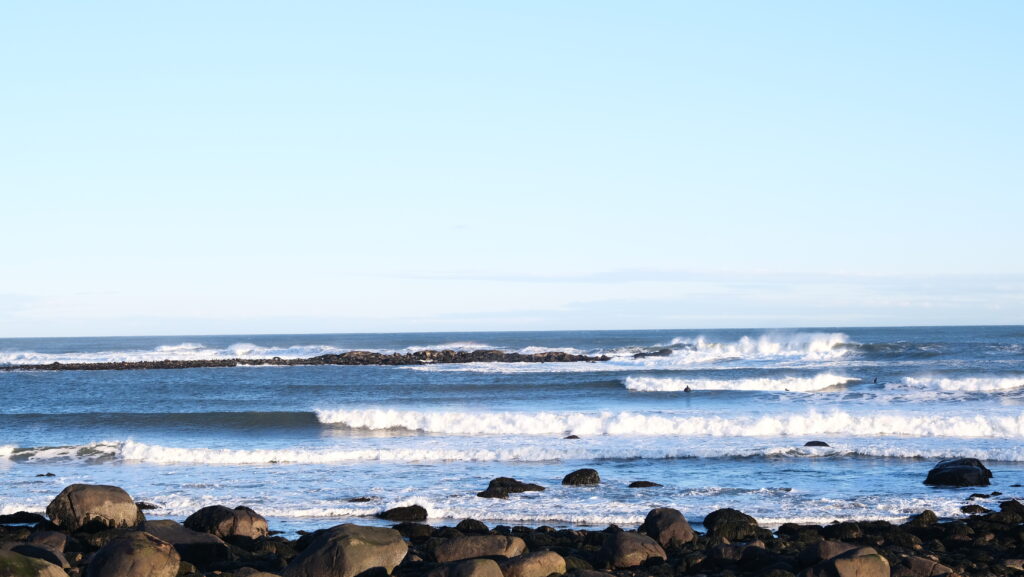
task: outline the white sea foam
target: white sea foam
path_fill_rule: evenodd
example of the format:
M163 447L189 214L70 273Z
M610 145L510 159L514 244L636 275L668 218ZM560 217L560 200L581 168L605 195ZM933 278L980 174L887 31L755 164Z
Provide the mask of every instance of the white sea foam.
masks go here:
M428 350L451 350L463 352L469 352L479 350L505 350L501 347L496 347L491 345L469 341L461 341L457 342L450 342L433 345L411 346L405 348L400 352L411 353Z
M689 389L695 391L707 390L774 391L813 392L856 381L859 379L826 373L810 377L774 377L721 380L686 378L663 378L639 376L631 376L624 379L623 384L629 390L641 392L671 392Z
M12 445L0 445L0 458L8 457L15 451L17 447Z
M316 410L320 423L375 430L400 429L455 435L554 435L570 433L580 435L672 435L695 436L791 436L837 434L864 436L902 435L914 437L1024 437L1024 414L1001 416L992 415L952 416L933 414L880 413L859 415L838 410L795 414L732 417L679 415L667 413L609 412L592 413L574 412L432 412L379 409L338 410Z
M20 365L61 363L65 364L76 363L135 362L172 360L212 360L237 358L252 359L266 359L277 357L290 359L297 358L307 358L327 354L339 354L350 350L324 345L308 345L284 347L265 347L249 343L236 343L223 348L209 348L197 343L182 343L177 345L164 345L148 350L135 350L88 352L44 353L28 351L0 351L0 365Z
M1024 388L1024 377L971 377L958 379L934 377L906 377L899 383L887 385L887 389L891 390L918 389L948 392L994 392L1014 390Z

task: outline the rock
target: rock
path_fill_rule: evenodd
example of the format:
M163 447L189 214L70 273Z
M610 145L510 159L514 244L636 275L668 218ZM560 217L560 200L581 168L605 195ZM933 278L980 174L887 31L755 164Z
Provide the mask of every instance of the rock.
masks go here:
M978 505L968 505L960 507L963 513L974 515L975 514L982 514L991 512L991 510L982 506Z
M893 577L932 577L949 576L954 573L953 569L930 559L913 556L901 558L898 563L890 569Z
M97 551L87 566L86 573L87 577L176 577L180 564L180 556L170 544L144 532L136 531L126 534L112 541Z
M552 551L538 551L509 559L500 563L501 571L504 577L547 577L553 574L560 575L566 573L566 562L562 556Z
M207 532L200 532L187 528L172 520L155 520L144 523L143 530L152 535L172 545L183 560L199 567L205 567L211 564L231 560L231 552L229 546L221 539L215 535Z
M936 486L953 486L957 487L972 486L990 486L989 480L993 475L978 459L966 458L960 459L949 459L941 461L930 470L924 484Z
M798 560L801 565L806 567L815 565L833 558L839 555L858 548L856 545L834 540L824 540L812 544L802 550L798 556Z
M827 442L816 440L812 440L814 441L809 441L804 444L804 447L831 447Z
M739 541L757 538L760 532L756 519L737 510L729 508L723 508L715 511L706 516L703 523L708 532L709 537L717 537L724 538L730 541Z
M66 534L60 532L43 530L32 533L27 540L28 543L45 546L55 551L64 552L68 546L69 538Z
M736 562L743 559L748 550L752 548L759 550L764 551L765 547L764 543L758 539L750 542L744 543L727 544L725 543L714 546L710 551L710 556L712 559Z
M490 481L487 489L503 489L510 493L518 493L534 491L545 491L544 487L536 484L528 483L524 483L513 478L505 477L499 477Z
M456 525L456 529L463 533L469 534L476 533L485 534L489 532L487 525L480 521L471 518L469 519L465 519Z
M393 526L392 528L399 532L402 536L416 542L423 541L430 538L434 531L432 527L425 524L410 522L404 522Z
M695 533L681 512L671 508L655 508L648 513L643 524L639 527L639 531L651 537L663 547L688 543L695 538Z
M436 546L433 551L433 555L436 561L444 563L480 557L500 556L507 557L514 557L520 555L526 551L526 545L522 538L502 535L483 535L479 536L468 536L458 537L446 540Z
M248 507L240 506L233 509L219 505L215 505L202 508L191 515L184 521L184 526L194 531L209 533L221 538L236 536L248 537L253 539L268 536L268 525L266 519Z
M580 439L579 435L571 434L566 436L562 439L569 440L578 440Z
M915 528L927 527L938 523L938 517L932 510L926 510L919 514L912 516L904 525L908 527L917 527Z
M662 357L671 356L674 350L670 348L662 348L654 351L643 351L635 353L633 356L634 359L640 359L648 357Z
M597 471L593 469L581 469L568 474L564 477L561 484L564 485L576 486L585 485L595 485L600 483L600 477Z
M637 488L660 487L664 485L658 483L647 481L634 481L629 484L628 488Z
M668 559L664 549L655 541L649 537L635 533L623 532L615 532L608 535L601 550L601 554L614 569L620 569L640 566L653 558Z
M10 547L10 551L29 557L45 561L65 569L72 567L62 553L45 546L23 543Z
M104 485L73 484L67 487L47 506L46 513L54 524L69 532L85 531L90 532L113 528L135 528L146 519L129 494L119 487Z
M343 524L320 532L304 550L292 560L282 573L283 577L354 577L372 569L380 568L389 573L402 562L408 551L408 547L400 534L392 529L376 527L366 527L349 524Z
M861 547L853 549L814 566L800 573L800 577L890 577L891 572L889 562L874 549L869 547Z
M460 562L444 565L433 570L426 577L503 577L501 569L496 561L489 559L469 559Z
M143 501L140 501L135 503L140 510L144 511L149 510L154 510L159 508L159 506L154 504Z
M12 551L0 550L0 577L68 577L67 573L58 566L40 559L25 556Z
M419 505L412 505L410 506L400 507L389 509L377 515L379 518L392 521L423 521L427 519L428 515L426 509Z
M31 513L23 511L19 511L12 514L0 515L0 525L19 524L35 524L41 522L46 521L46 517L35 513Z

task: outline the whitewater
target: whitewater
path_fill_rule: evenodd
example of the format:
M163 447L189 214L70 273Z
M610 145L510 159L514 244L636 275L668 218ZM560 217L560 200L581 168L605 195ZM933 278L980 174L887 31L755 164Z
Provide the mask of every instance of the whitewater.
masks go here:
M77 481L123 485L138 499L158 505L153 514L179 519L208 504L248 505L267 515L279 530L310 529L344 522L375 523L373 515L386 508L417 503L427 508L434 524L472 517L491 523L585 527L638 523L651 507L672 505L696 520L716 508L733 507L752 514L768 527L786 522L829 522L836 519L902 519L926 507L954 518L974 488L933 490L920 483L934 462L949 457L978 457L994 471L993 489L1020 498L1024 472L1024 327L941 327L754 330L184 336L0 340L0 386L0 466L6 481L0 488L0 513L41 510L64 485ZM481 363L411 366L318 366L194 368L175 370L34 372L17 370L18 365L133 361L301 358L358 350L397 353L447 349L459 351L490 349L530 354L551 351L610 357L603 363ZM476 497L491 478L507 475L548 487L546 492L495 500ZM561 477L583 466L599 469L603 484L588 488L561 487ZM639 479L662 485L640 490L628 486Z

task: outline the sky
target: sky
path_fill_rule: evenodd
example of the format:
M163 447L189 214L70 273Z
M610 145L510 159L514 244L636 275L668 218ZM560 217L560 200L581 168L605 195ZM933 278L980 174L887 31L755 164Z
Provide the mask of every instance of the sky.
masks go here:
M172 334L1024 324L1024 4L1015 1L721 2L296 2L292 1L5 2L0 14L0 337Z

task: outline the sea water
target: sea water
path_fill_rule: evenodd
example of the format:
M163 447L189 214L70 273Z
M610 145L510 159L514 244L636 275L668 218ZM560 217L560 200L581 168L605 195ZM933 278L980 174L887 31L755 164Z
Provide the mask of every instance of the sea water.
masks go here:
M994 473L992 488L1004 496L971 501L992 507L1001 498L1024 496L1024 427L1024 327L933 327L776 330L714 330L208 336L0 340L0 365L179 359L305 357L355 350L406 352L425 349L496 349L529 353L555 350L612 357L608 362L528 364L479 363L412 366L292 366L110 371L0 371L0 513L41 510L65 485L82 482L119 485L156 508L149 517L182 519L206 504L248 505L269 518L272 528L290 533L348 522L377 523L373 515L393 507L420 503L436 525L471 517L492 524L602 527L612 523L632 528L655 506L676 507L696 523L715 508L734 507L754 516L764 525L856 519L901 520L926 508L951 519L979 488L933 488L921 484L930 468L943 457L980 457ZM488 500L475 495L500 475L546 486L547 490ZM563 487L562 476L583 467L598 469L602 483L591 487ZM637 480L657 482L661 487L628 488ZM829 447L804 447L811 440L827 441Z

